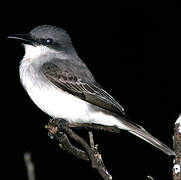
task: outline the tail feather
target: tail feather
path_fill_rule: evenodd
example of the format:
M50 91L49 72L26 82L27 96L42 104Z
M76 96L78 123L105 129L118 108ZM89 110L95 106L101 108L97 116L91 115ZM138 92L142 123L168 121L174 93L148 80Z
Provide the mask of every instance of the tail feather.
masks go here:
M165 153L170 156L173 155L175 155L175 152L166 145L156 138L154 137L146 131L144 131L141 129L134 131L128 131L131 133L137 136L151 144Z
M121 122L125 125L123 126L127 126L127 130L131 133L142 139L159 149L165 153L170 156L173 155L175 155L175 152L171 149L165 144L161 142L161 141L154 137L149 133L142 127L137 125L135 125L132 123L128 121L121 120Z

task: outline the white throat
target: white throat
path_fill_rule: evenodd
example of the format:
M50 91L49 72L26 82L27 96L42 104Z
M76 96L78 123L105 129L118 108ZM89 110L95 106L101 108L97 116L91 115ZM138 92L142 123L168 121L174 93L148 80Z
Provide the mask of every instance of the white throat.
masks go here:
M53 50L45 46L41 45L35 46L24 44L25 49L25 53L24 58L27 59L34 59L39 57L40 56L48 54L46 53L51 53L53 51L55 54L55 50Z
M43 59L48 59L51 55L51 57L65 59L69 58L69 55L66 54L62 51L58 51L54 49L52 49L46 46L42 45L35 46L24 44L25 50L25 54L23 58L23 60L27 60L27 59L31 61L31 62L35 60L40 57Z

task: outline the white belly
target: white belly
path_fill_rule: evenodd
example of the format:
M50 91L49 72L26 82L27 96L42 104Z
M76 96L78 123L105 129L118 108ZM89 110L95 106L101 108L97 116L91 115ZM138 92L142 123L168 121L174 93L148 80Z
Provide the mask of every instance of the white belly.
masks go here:
M55 88L53 85L49 84L47 88L47 85L43 85L40 89L40 87L31 86L30 83L26 89L29 95L36 105L43 111L52 117L57 118L62 118L66 119L71 122L79 120L80 121L88 121L89 111L88 107L88 103L80 99L75 97L72 95L65 92L64 92L60 89Z
M20 68L20 76L21 82L26 90L30 97L39 108L43 111L49 115L54 118L62 118L70 122L89 123L93 123L111 126L112 125L116 125L120 128L123 129L127 129L117 118L111 115L106 114L100 111L95 111L89 103L66 92L61 90L62 89L58 88L52 84L44 77L39 74L36 73L34 69L27 61L22 62Z

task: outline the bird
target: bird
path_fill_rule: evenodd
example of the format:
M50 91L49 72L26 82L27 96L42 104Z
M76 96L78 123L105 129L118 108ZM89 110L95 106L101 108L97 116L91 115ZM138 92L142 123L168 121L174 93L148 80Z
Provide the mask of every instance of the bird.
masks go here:
M25 49L25 53L20 63L19 70L20 81L26 91L34 103L44 112L53 118L59 118L63 119L69 123L87 123L108 126L115 126L120 129L125 130L148 142L168 155L175 155L174 151L166 145L146 131L144 128L128 120L123 107L107 92L103 88L95 79L93 75L85 63L81 59L75 49L68 33L61 28L50 25L41 25L36 27L28 33L22 34L13 34L8 36L9 39L14 39L20 41L23 45Z

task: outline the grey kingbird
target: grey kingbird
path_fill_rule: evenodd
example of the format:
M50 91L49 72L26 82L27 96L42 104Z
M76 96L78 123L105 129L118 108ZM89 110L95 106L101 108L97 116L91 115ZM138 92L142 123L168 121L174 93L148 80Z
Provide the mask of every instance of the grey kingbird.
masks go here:
M63 29L49 25L43 25L34 28L29 34L22 34L10 35L9 38L20 40L23 44L25 48L25 54L20 64L19 71L21 83L34 103L43 111L53 118L62 118L70 123L74 122L83 123L93 123L108 126L116 126L121 129L126 130L151 144L169 155L174 155L173 150L150 134L142 127L127 120L123 107L110 95L97 83L92 74L84 62L79 57L72 44L71 38L69 36Z

